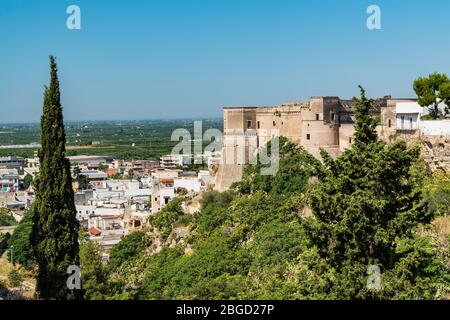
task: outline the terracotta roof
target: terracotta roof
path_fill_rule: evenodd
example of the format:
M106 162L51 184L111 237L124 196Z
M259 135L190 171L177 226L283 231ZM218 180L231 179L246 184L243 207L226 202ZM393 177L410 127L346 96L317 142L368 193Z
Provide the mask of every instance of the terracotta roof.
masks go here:
M101 230L95 227L92 227L88 229L89 233L92 235L97 236L101 235Z

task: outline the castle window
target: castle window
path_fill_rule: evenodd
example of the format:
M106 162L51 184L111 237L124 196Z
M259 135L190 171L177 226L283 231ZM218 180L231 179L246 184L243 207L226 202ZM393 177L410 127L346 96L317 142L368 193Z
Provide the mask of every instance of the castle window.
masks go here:
M276 122L274 120L273 122L273 126L276 126Z
M333 112L331 115L331 120L335 121L333 120L335 120L335 115Z
M319 120L319 114L316 114L316 120Z
M391 119L389 119L388 122L388 126L390 129L391 125Z
M260 129L260 121L257 121L257 128Z
M352 138L350 136L349 138L349 142L351 145L352 141Z
M252 121L251 120L247 120L247 129L250 129L252 125Z
M307 140L310 140L310 134L307 134L306 137Z

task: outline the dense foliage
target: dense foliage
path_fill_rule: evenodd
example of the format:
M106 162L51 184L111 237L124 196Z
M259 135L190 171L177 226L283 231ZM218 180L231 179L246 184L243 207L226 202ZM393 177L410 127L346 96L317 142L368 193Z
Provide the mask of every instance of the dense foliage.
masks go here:
M15 219L8 210L4 209L5 208L0 208L0 227L3 226L12 226L17 225L17 221Z
M369 290L367 284L367 273L372 265L379 269L384 276L381 280L381 284L391 284L390 275L405 269L404 264L422 249L422 241L414 236L419 225L430 223L433 217L423 199L421 175L414 172L414 166L420 154L418 147L408 148L403 140L389 145L376 139L375 120L370 119L370 110L373 102L366 98L362 89L361 98L357 100L355 117L356 125L355 144L334 161L322 151L324 163L320 168L317 182L311 188L307 202L315 217L304 221L306 239L310 245L308 252L301 256L301 267L309 272L308 276L300 274L299 296L307 298L398 298L398 292L404 293L408 287L422 281L419 274L409 278L404 278L397 290L391 290L386 286L382 286L376 290ZM426 298L436 298L439 293L438 282L446 280L445 269L436 267L435 273L425 275L437 277L436 281L429 281L422 294L417 292L415 297ZM435 263L432 259L420 257L421 269L427 270L428 264ZM315 289L311 292L309 282L314 283ZM404 254L412 249L412 257ZM404 245L410 245L409 249L403 249ZM420 263L417 259L409 263Z
M65 122L67 142L67 155L89 155L110 156L116 159L132 160L137 159L158 159L163 155L171 153L178 141L171 141L172 131L179 128L188 130L194 137L194 120L177 119L169 120L158 119L158 120L108 121L97 121ZM0 146L7 145L11 147L7 149L0 148L0 157L13 155L25 157L32 157L38 150L32 147L26 148L19 146L40 142L40 129L38 124L2 124L2 134L0 134ZM203 119L202 124L203 132L212 128L222 130L223 119ZM205 139L204 146L210 142ZM189 170L198 168L196 166L192 166Z
M440 216L450 216L450 175L442 171L437 171L426 179L424 190L428 205L429 212Z
M102 262L102 255L101 253L102 249L101 245L93 241L81 239L79 256L80 254L81 281L84 298L90 300L99 300L104 299L107 297L106 293L108 289L107 285L108 269Z
M149 239L145 232L137 231L130 234L125 237L116 245L112 249L110 253L110 263L112 267L118 267L126 261L135 257L144 251L149 244Z
M37 197L32 207L33 217L33 230L31 236L34 254L38 265L38 272L36 288L36 295L42 299L72 299L80 297L79 290L69 290L66 284L68 267L72 265L79 265L78 220L77 222L70 167L70 163L65 154L65 134L60 96L60 91L55 58L50 56L50 72L51 78L49 87L45 87L43 109L41 121L41 149L39 153L40 167L39 174L36 178L33 185Z
M448 173L436 172L432 174L425 169L418 146L408 146L403 140L389 145L378 140L375 128L379 120L372 116L373 101L367 98L361 87L361 97L356 100L354 145L335 159L322 150L320 162L302 148L282 136L273 140L261 151L271 157L272 143L278 144L279 156L276 161L277 173L265 176L260 154L255 165L247 166L241 181L233 185L230 191L222 193L210 190L202 194L198 211L192 215L184 210L193 200L186 194L180 195L149 219L150 228L128 234L110 250L110 263L103 265L100 245L81 237L79 256L82 275L82 292L85 299L442 299L450 296L450 276L448 264L450 257L450 224L449 220L450 186ZM14 249L14 261L29 269L39 262L38 288L41 298L75 298L63 288L61 275L68 263L77 264L78 255L77 226L73 219L73 192L69 191L70 171L64 156L64 135L55 65L52 59L52 84L45 94L43 128L54 126L53 132L42 134L41 173L34 183L38 198L33 208L35 228L33 235L34 251L30 244L33 222L27 213L8 242ZM49 295L42 286L44 278L57 290Z
M23 281L23 277L16 269L12 269L8 274L8 278L9 286L12 287L20 287Z
M30 239L33 226L32 215L27 211L17 227L9 240L8 244L10 248L8 255L9 260L15 264L17 263L28 270L31 270L36 263L36 261Z
M158 214L150 218L151 224L165 237L169 236L173 228L179 226L180 224L183 225L190 221L189 216L184 213L181 206L183 199L182 197L177 197L166 205Z
M444 111L446 116L450 113L448 109L450 105L450 80L447 75L443 74L436 73L432 73L427 77L420 77L414 81L413 88L418 97L418 103L423 107L429 107L429 114L432 119L436 119L442 116L442 110L439 109L439 103L444 102L447 106Z
M26 174L23 180L23 189L26 190L32 185L33 178L30 174Z
M417 147L407 147L403 141L390 145L378 141L375 130L376 120L371 115L372 101L366 98L363 90L357 100L355 144L335 160L322 151L323 162L319 162L303 149L282 137L273 143L279 143L279 169L275 176L265 176L261 174L262 163L246 167L242 181L234 185L231 191L223 193L209 191L203 194L200 210L189 219L182 209L186 198L179 198L167 205L150 220L153 229L139 233L132 233L112 249L111 256L108 297L115 299L375 299L444 299L449 292L449 271L445 264L450 254L448 248L448 234L443 237L436 234L430 222L437 216L448 219L448 175L429 179L421 161ZM368 286L372 267L380 268L380 288ZM189 229L189 233L181 238L176 231L180 218Z

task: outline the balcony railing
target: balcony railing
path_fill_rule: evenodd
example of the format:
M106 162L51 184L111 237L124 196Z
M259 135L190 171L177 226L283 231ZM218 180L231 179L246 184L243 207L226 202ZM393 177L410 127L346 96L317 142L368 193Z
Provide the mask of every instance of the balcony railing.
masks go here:
M395 131L399 134L408 134L412 135L417 133L418 131L418 129L398 129Z

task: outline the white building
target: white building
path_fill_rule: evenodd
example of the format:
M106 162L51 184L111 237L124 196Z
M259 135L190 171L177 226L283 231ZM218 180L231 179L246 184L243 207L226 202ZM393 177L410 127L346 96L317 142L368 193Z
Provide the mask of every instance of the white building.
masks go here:
M0 192L15 192L19 191L19 180L20 178L17 169L0 169Z
M159 169L157 169L152 171L152 177L160 179L165 178L174 178L178 177L181 170L160 169Z
M203 155L203 156L208 168L210 168L215 165L219 165L221 162L221 158L222 156L221 151L212 151L214 152L209 151L205 151Z
M160 166L163 168L172 168L181 167L186 165L190 163L190 155L176 154L171 154L169 155L165 155L160 158Z
M105 183L108 177L106 173L102 171L98 170L80 170L80 175L86 176L88 179L93 188L104 188L106 184Z
M421 117L426 114L427 114L428 108L421 107L417 102L400 102L396 104L396 129L401 132L413 132L418 130L422 136L443 136L450 135L450 120L421 120Z
M174 179L174 189L176 190L179 188L183 188L189 191L193 192L197 192L197 193L201 191L201 181L196 177L182 177Z
M207 185L209 184L211 176L210 172L207 170L200 170L198 173L198 179L203 183L201 184Z
M111 191L120 191L135 190L140 188L140 182L137 180L107 180L106 183L106 187Z
M424 110L418 103L414 102L398 102L396 105L396 126L397 130L404 131L414 131L420 129L420 118L423 114Z
M449 136L450 134L450 120L431 120L423 121L422 119L420 127L421 131L421 134L427 136Z
M77 216L77 220L82 221L87 221L89 218L89 216L95 214L95 212L96 206L88 205L76 205L76 209L77 213L76 218Z

